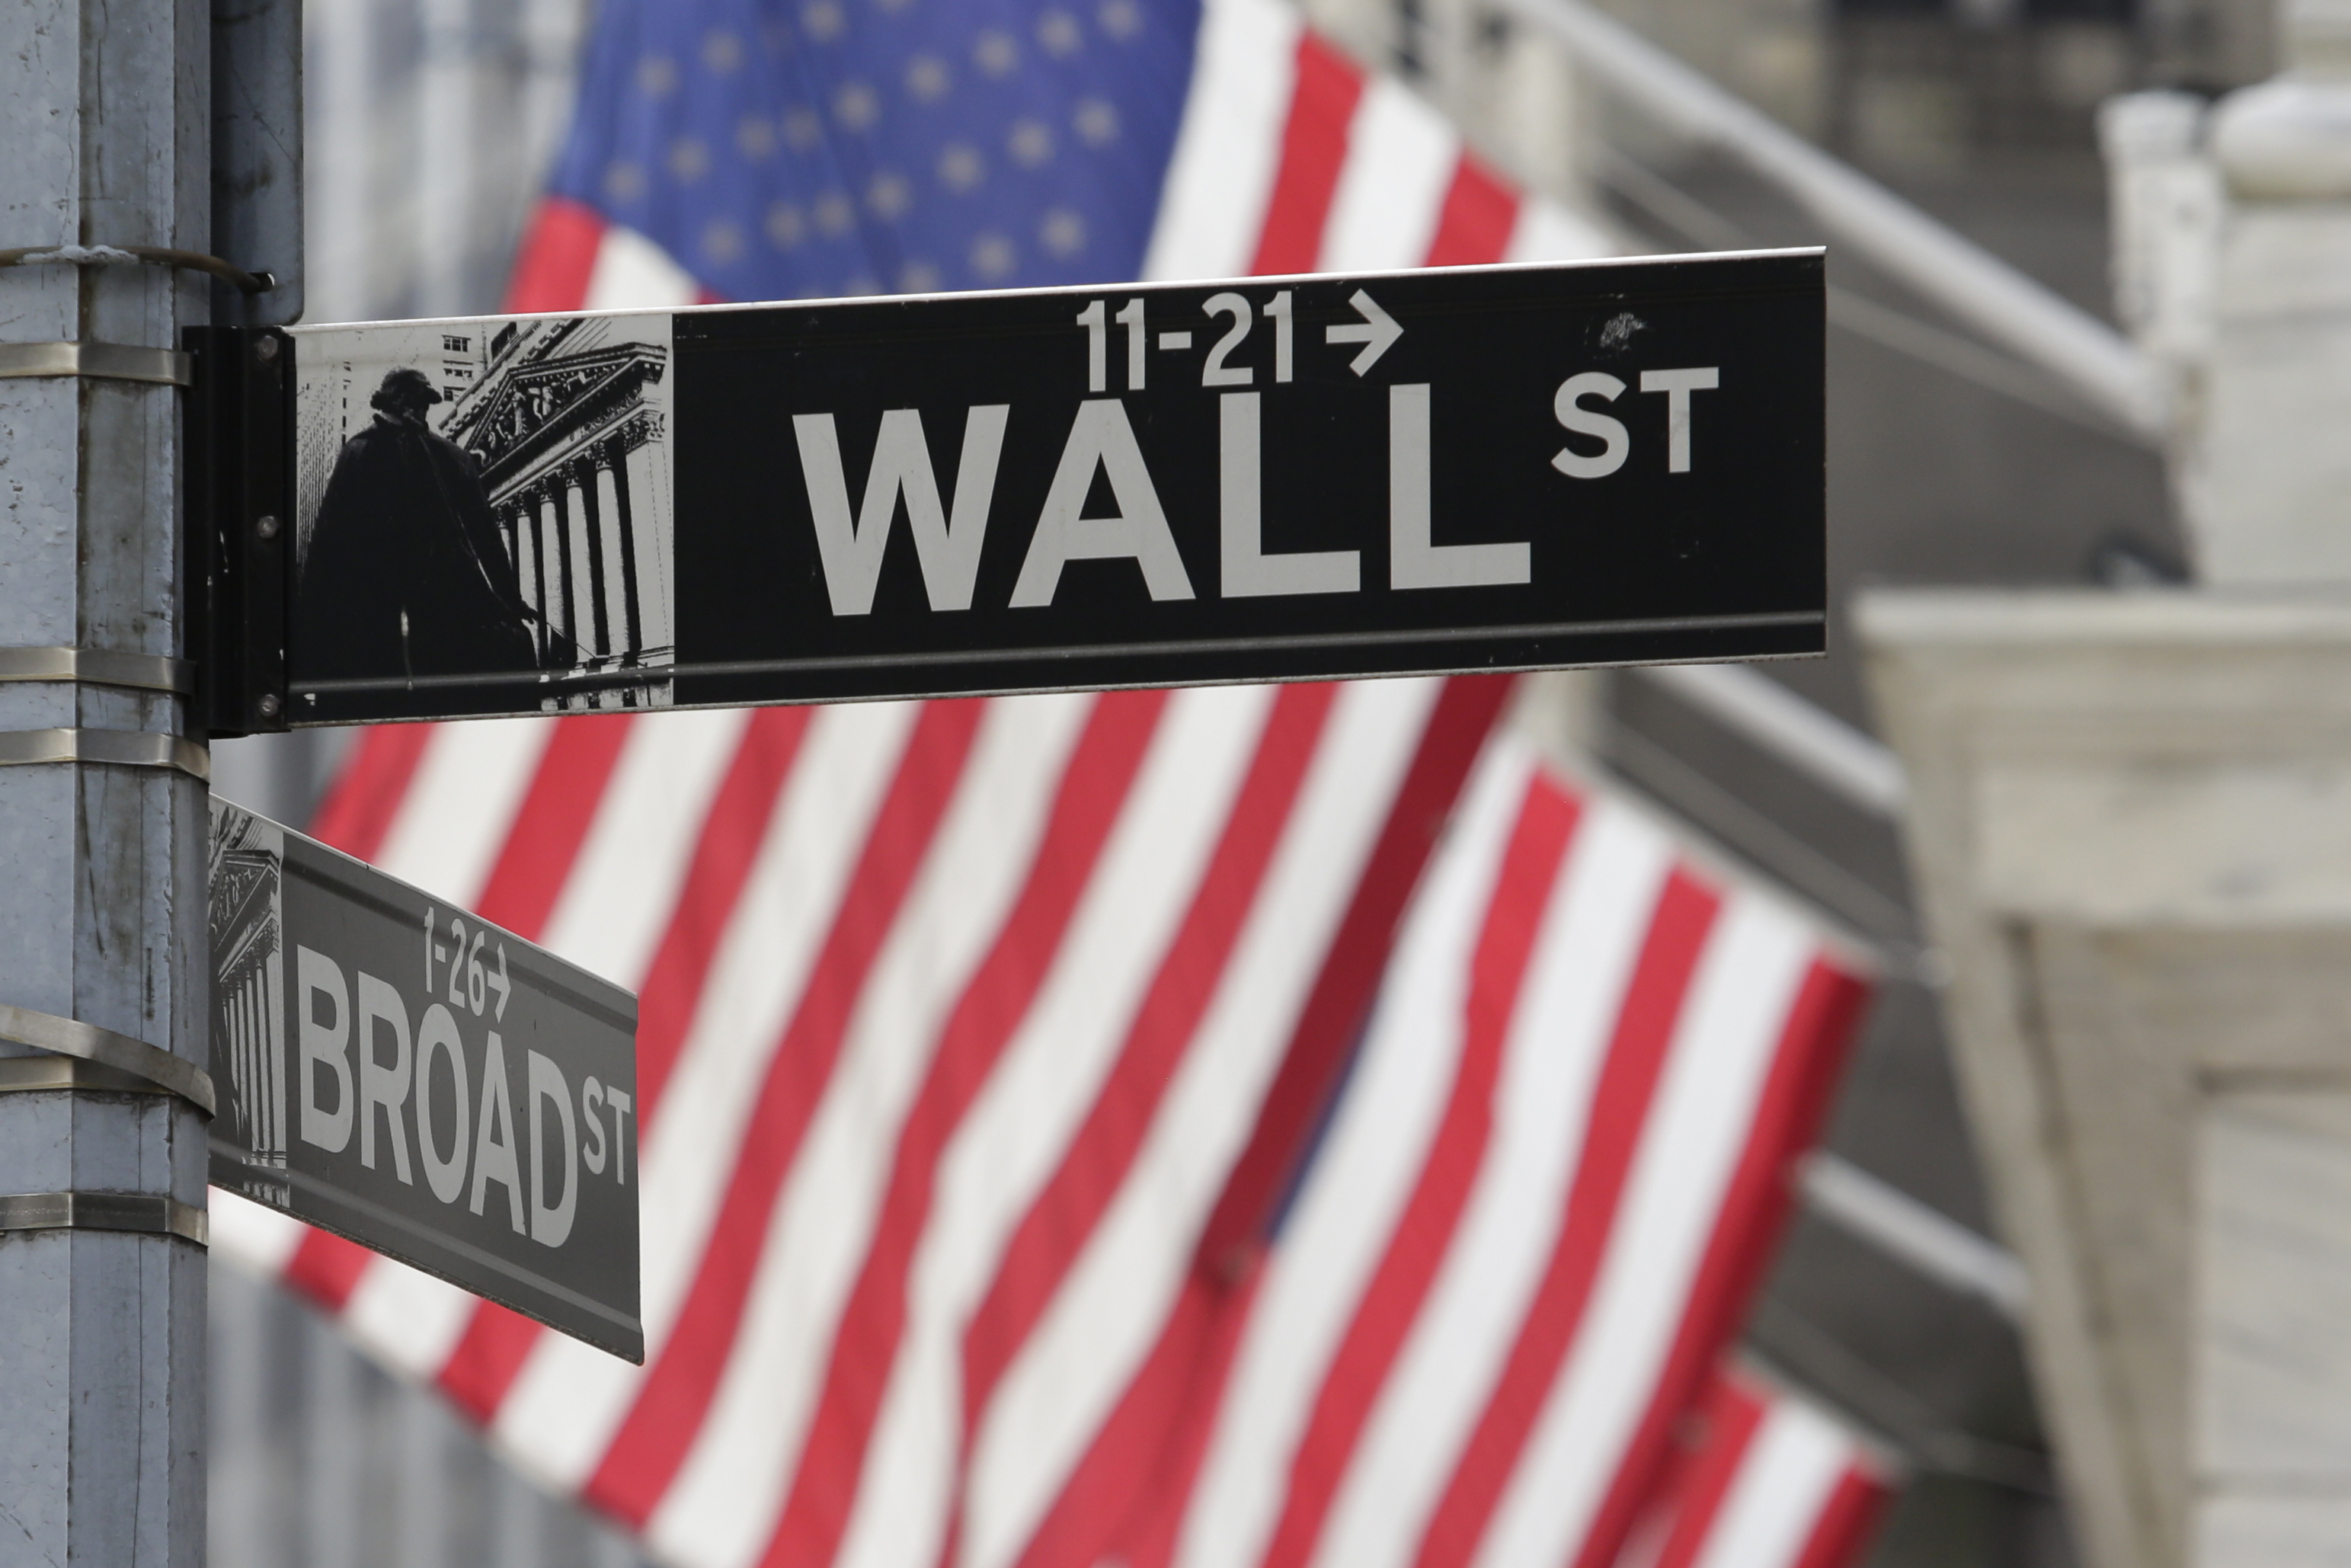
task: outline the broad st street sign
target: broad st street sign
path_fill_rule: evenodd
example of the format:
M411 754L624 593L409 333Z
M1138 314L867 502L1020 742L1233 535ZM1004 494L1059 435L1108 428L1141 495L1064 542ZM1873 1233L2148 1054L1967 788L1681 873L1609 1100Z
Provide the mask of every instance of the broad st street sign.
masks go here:
M209 917L214 968L210 1070L220 1102L212 1131L211 1182L351 1239L630 1360L642 1362L632 997L538 947L287 828L215 799L211 809Z
M241 647L213 661L234 676L211 702L216 729L622 706L726 705L1790 655L1821 652L1824 634L1823 256L1791 253L298 329L246 346L272 363L199 385L198 419L280 396L287 414L247 421L264 437L290 428L282 483L261 474L207 526L243 587ZM239 507L272 517L267 537L235 532Z

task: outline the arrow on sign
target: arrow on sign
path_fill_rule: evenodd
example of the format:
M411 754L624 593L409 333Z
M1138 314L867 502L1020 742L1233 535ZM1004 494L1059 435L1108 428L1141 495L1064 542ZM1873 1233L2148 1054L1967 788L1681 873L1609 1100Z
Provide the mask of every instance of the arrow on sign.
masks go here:
M1364 319L1360 324L1335 325L1326 328L1326 342L1332 344L1359 343L1366 345L1350 364L1351 371L1360 378L1402 336L1403 329L1365 292L1358 288L1349 301Z

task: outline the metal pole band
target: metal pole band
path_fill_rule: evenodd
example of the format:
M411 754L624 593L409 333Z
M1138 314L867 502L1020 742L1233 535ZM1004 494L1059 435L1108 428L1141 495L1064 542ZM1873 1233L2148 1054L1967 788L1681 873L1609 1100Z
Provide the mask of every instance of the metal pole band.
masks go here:
M209 783L209 751L201 744L185 738L150 732L69 728L0 732L0 767L60 763L93 763L175 769Z
M246 294L265 293L276 287L276 279L269 272L249 273L217 256L184 249L141 246L92 246L65 245L0 249L0 267L50 265L92 266L136 263L201 271L222 279Z
M193 371L190 354L164 349L83 341L0 343L0 378L80 377L186 386L192 383Z
M159 691L185 695L193 692L193 666L187 661L166 657L75 647L0 648L0 682L52 682Z
M183 1059L139 1040L83 1022L0 1003L0 1040L109 1068L186 1100L209 1118L216 1113L214 1085L207 1073ZM93 1082L89 1087L112 1087ZM28 1083L14 1087L37 1087Z
M97 1191L61 1191L0 1196L0 1232L79 1229L171 1235L208 1247L208 1217L205 1211L164 1195Z

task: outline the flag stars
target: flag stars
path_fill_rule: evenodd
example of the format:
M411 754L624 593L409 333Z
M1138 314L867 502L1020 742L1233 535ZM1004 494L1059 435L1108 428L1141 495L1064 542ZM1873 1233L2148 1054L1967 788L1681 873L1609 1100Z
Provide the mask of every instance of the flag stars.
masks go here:
M908 66L905 80L908 92L920 102L935 102L946 96L952 85L949 70L945 62L935 56L922 55L914 57Z
M736 136L737 148L745 157L754 160L762 160L773 153L778 135L773 123L762 116L747 114L738 121Z
M871 86L861 81L852 81L843 85L835 96L833 106L835 116L843 126L851 130L862 131L871 127L878 118L881 105L879 96Z
M970 262L975 274L988 281L999 280L1010 273L1018 263L1017 252L1009 239L993 232L981 234L975 238L970 254Z
M1055 151L1054 139L1050 130L1040 120L1024 119L1015 122L1008 134L1007 142L1008 150L1013 159L1024 167L1036 168L1050 160Z
M926 261L910 260L902 267L899 278L899 291L906 293L926 293L937 291L942 287L943 279L938 268Z
M645 180L643 169L634 162L622 161L609 164L603 174L603 188L608 198L617 204L625 204L638 200L645 191Z
M846 13L837 0L812 0L800 10L802 28L810 38L820 42L830 42L840 37L846 27Z
M977 186L985 177L985 162L977 150L967 144L958 142L946 145L940 153L937 167L938 179L950 190L959 193L968 192Z
M744 251L744 236L740 226L730 220L718 219L706 225L702 234L702 249L710 261L722 267L733 264L740 259Z
M1076 106L1072 118L1072 126L1078 137L1089 146L1102 147L1115 140L1119 131L1119 120L1114 107L1103 99L1083 99Z
M1044 12L1038 21L1037 35L1040 46L1051 56L1066 58L1077 53L1082 46L1082 37L1079 23L1067 12L1056 9Z
M674 61L664 55L649 55L639 60L635 74L637 89L645 97L656 99L665 98L677 89L680 75Z
M1040 225L1040 239L1046 250L1056 256L1069 257L1083 248L1086 237L1086 227L1081 216L1070 209L1054 209L1046 214Z
M742 66L745 51L740 38L732 32L720 30L709 33L704 39L701 52L704 64L712 73L722 76L730 75Z
M682 137L673 141L668 151L667 162L672 173L681 182L690 183L697 182L708 172L710 166L710 155L707 148L700 140L690 137Z
M763 225L769 241L778 249L789 251L798 246L806 236L806 222L799 208L788 202L778 202L770 205Z
M869 185L866 197L869 209L883 219L894 219L904 214L911 204L911 190L906 181L896 173L885 172L876 175Z
M822 120L813 110L801 106L787 112L783 123L783 132L786 144L798 152L805 153L816 148L823 139Z
M1104 0L1096 12L1098 22L1103 32L1111 37L1123 40L1135 36L1143 28L1144 17L1138 0Z
M854 207L847 195L834 191L820 197L814 205L813 214L816 228L821 234L833 238L848 233L854 222Z
M1008 34L999 30L990 30L980 35L974 47L974 58L980 69L989 77L1001 78L1016 69L1019 61L1019 49L1016 41Z

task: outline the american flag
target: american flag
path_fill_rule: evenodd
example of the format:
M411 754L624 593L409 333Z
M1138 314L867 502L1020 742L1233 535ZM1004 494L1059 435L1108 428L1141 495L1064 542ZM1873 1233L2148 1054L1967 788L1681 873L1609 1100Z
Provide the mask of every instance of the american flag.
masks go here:
M221 1196L216 1244L309 1293L387 1364L442 1388L528 1471L631 1526L659 1558L691 1568L834 1563L964 1568L1609 1565L1643 1531L1771 1244L1865 990L1858 966L1780 899L1707 864L1637 806L1553 770L1499 721L1510 683L1468 678L734 712L580 716L369 731L314 831L639 992L645 1366L632 1368L390 1261ZM611 0L587 62L580 118L517 273L515 303L538 309L844 290L1480 260L1601 247L1598 230L1509 189L1396 82L1365 75L1272 0L1054 5Z
M1635 1532L1615 1568L1834 1568L1856 1560L1898 1479L1895 1463L1857 1445L1839 1421L1743 1367L1726 1364L1689 1427L1690 1442L1659 1482L1647 1517Z

